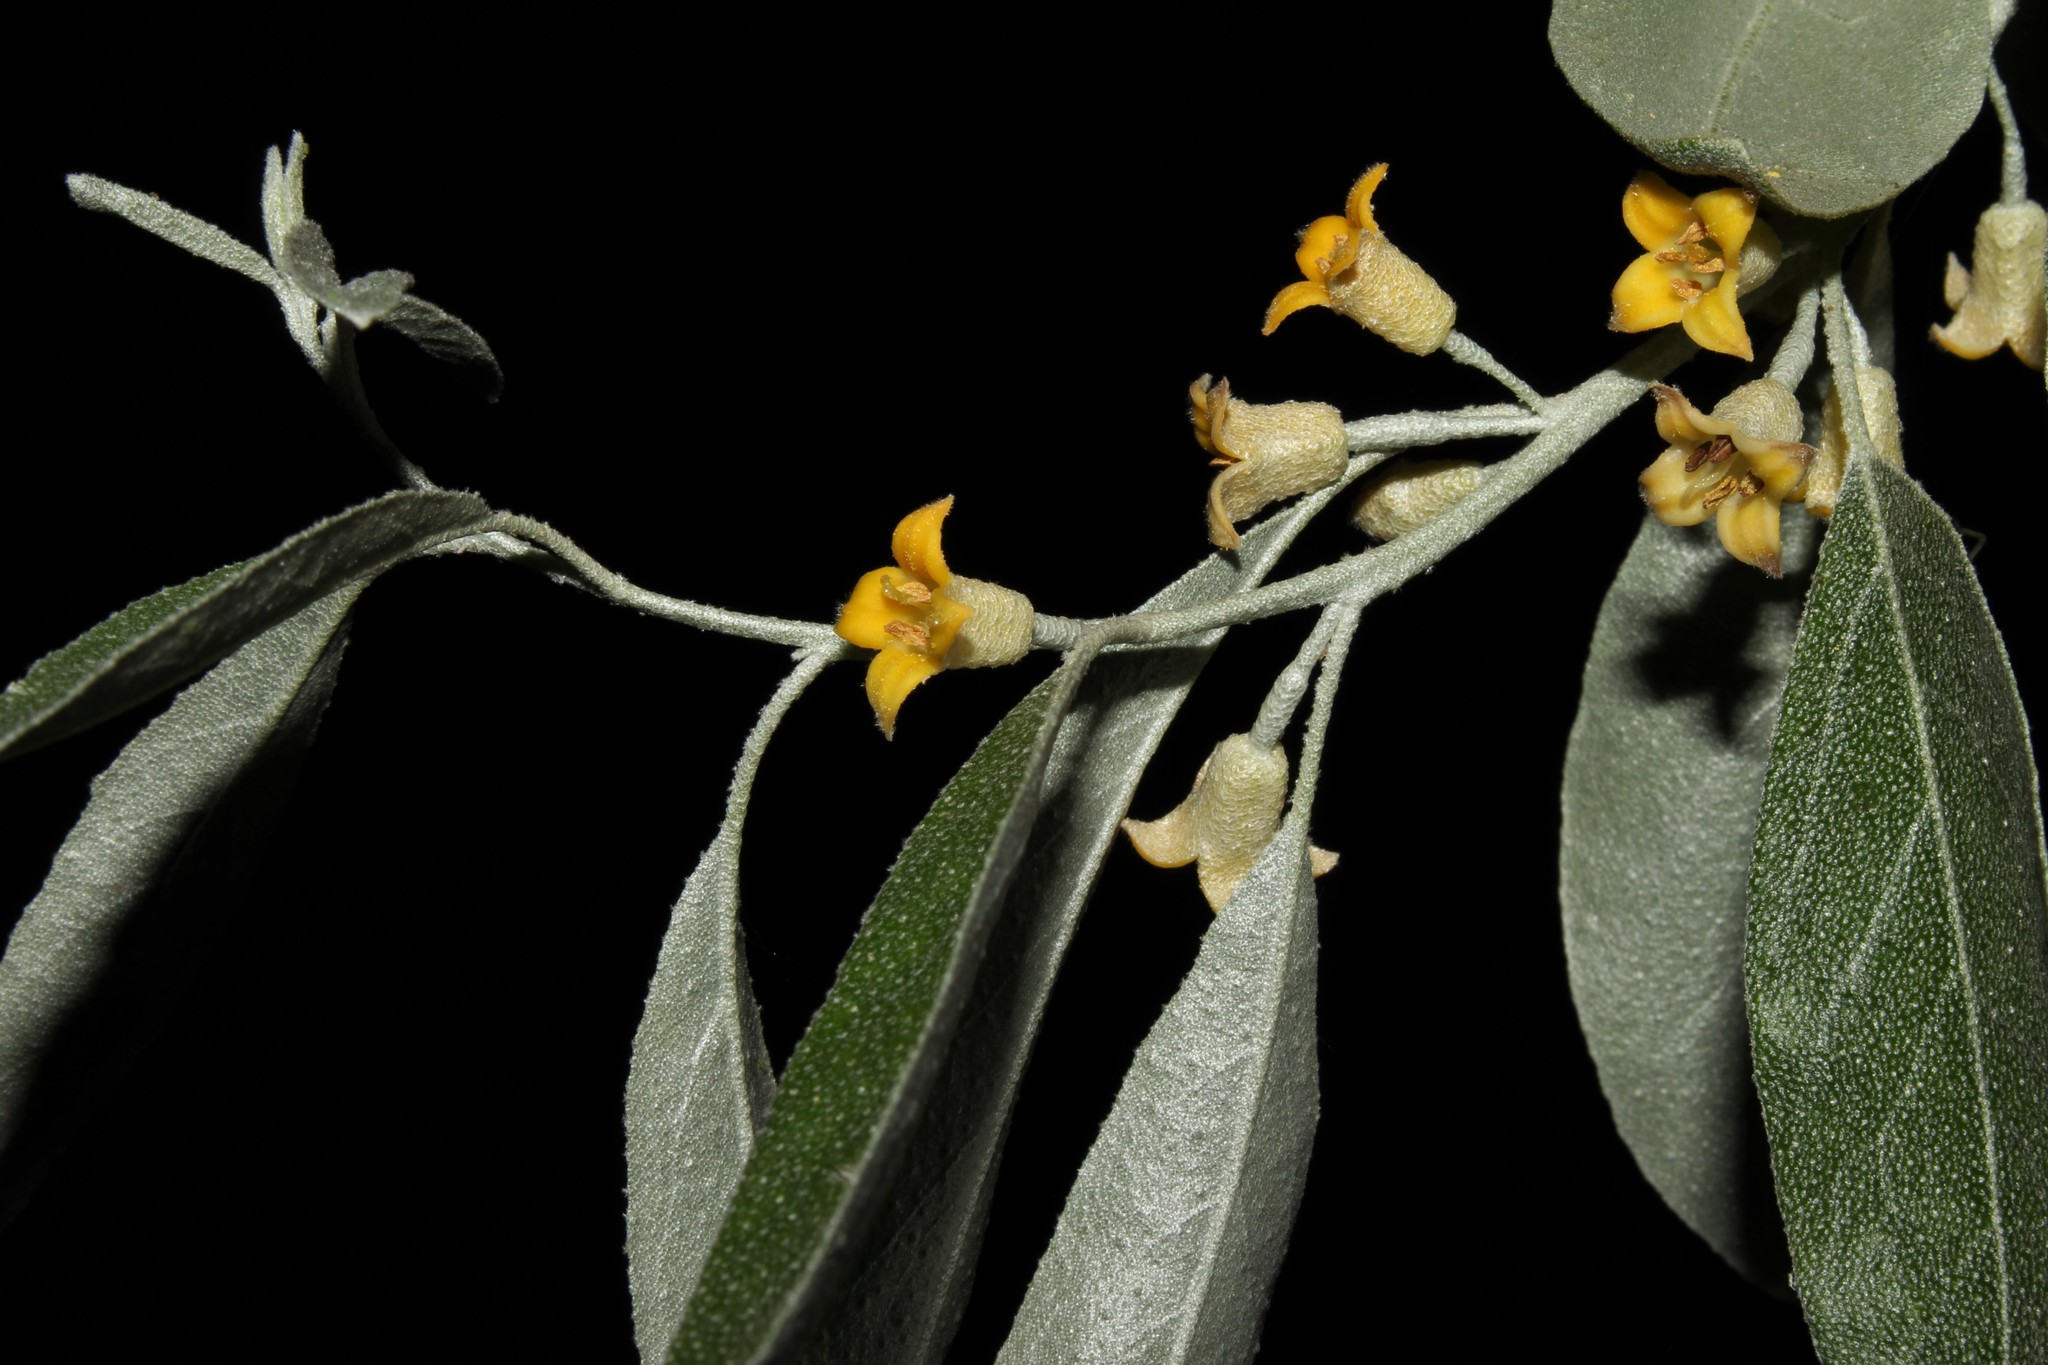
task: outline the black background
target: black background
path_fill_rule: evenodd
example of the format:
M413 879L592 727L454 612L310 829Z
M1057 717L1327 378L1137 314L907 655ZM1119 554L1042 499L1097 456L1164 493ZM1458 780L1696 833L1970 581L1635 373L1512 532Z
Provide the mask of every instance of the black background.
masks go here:
M548 521L645 586L749 610L825 620L909 508L951 492L948 559L1069 616L1127 610L1200 556L1205 468L1185 426L1187 381L1212 370L1248 399L1322 398L1356 415L1497 400L1491 381L1440 356L1415 360L1319 310L1257 335L1301 223L1335 210L1365 164L1389 160L1379 223L1460 301L1459 325L1546 391L1570 386L1627 346L1603 329L1608 285L1636 252L1614 210L1639 159L1578 103L1550 65L1535 6L1506 18L1414 13L1398 37L1303 15L1274 33L1194 32L1169 49L1044 29L914 59L887 22L867 18L733 49L675 34L496 34L482 51L340 33L300 44L180 27L121 40L81 33L66 100L38 110L16 169L15 413L0 507L12 553L0 590L0 674L9 677L126 601L256 551L391 484L333 413L262 289L65 199L60 175L82 169L154 193L258 245L261 151L300 127L312 142L307 207L336 241L344 274L395 266L492 341L509 379L497 406L387 333L363 339L368 387L394 437L441 482ZM480 557L403 566L364 597L334 705L230 933L154 1044L0 1239L0 1350L15 1358L630 1360L620 1102L631 1035L670 903L715 825L741 737L784 666L784 651L648 620ZM1345 862L1322 886L1323 1128L1261 1358L1285 1362L1416 1333L1434 1356L1776 1360L1808 1355L1798 1312L1747 1287L1661 1207L1615 1136L1571 1012L1554 903L1557 778L1595 611L1640 518L1634 475L1658 450L1647 401L1469 547L1365 616L1313 829ZM946 777L1051 659L940 678L908 702L893 745L874 731L853 666L826 674L776 737L748 826L744 920L772 1050L786 1059L903 837ZM1188 872L1157 872L1117 849L1076 942L1019 1109L959 1361L990 1359L1131 1052L1192 960L1208 917ZM1940 309L1941 262L1996 193L1997 141L1989 113L1896 211L1901 383L1910 469L1984 546L1976 563L2024 688L2048 666L2022 611L2042 583L2040 379L2003 355L1968 365L1920 341ZM25 905L98 772L155 707L0 767L0 904ZM1235 631L1167 741L1134 809L1166 810L1217 737L1244 728L1305 617ZM1335 517L1302 539L1283 574L1358 547ZM1739 362L1708 355L1678 377L1707 398L1744 378ZM2038 161L2048 156L2039 91L2018 90Z

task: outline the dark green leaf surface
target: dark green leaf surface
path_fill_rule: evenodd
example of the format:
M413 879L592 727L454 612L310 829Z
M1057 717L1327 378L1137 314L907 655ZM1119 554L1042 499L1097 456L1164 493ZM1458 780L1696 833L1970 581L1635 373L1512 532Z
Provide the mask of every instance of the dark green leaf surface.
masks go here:
M1679 9L1657 0L1556 0L1550 22L1551 49L1575 91L1623 137L1668 168L1737 179L1780 205L1809 216L1838 217L1886 202L1931 169L1977 116L1984 97L1993 33L1985 0L1845 0L1831 4L1760 0L1702 0Z
M1648 516L1599 613L1563 775L1560 895L1573 998L1615 1122L1645 1176L1686 1223L1746 1275L1783 1293L1788 1262L1769 1175L1751 1067L1741 980L1748 860L1773 732L1798 623L1800 598L1818 537L1813 521L1794 508L1782 519L1787 580L1774 580L1725 554L1711 526L1672 529Z
M1752 866L1746 970L1756 1070L1798 1290L1817 1344L1827 1361L2037 1362L2048 1358L2048 929L2037 783L2016 688L1999 639L1954 529L1914 482L1882 461L1852 460L1807 603L1771 760Z
M245 644L184 692L94 782L91 801L54 859L50 875L12 932L0 970L0 1223L17 1207L40 1168L105 1076L132 1055L142 1022L177 989L174 945L195 941L206 922L216 919L277 807L278 784L311 741L335 682L349 609L361 588L351 586L322 599ZM110 974L125 963L122 1006L98 997ZM145 910L154 911L154 937L146 954L133 941Z
M399 492L362 504L317 524L268 553L216 571L133 603L71 643L37 661L25 676L0 693L0 758L28 751L99 722L145 700L208 667L271 626L351 582L374 575L417 553L474 531L491 516L488 506L471 494Z
M1298 807L1204 936L1196 963L1141 1047L1079 1174L999 1359L1002 1365L1167 1365L1229 1365L1250 1360L1303 1187L1319 1109L1315 1017L1317 940L1316 899L1307 859L1307 813Z
M992 731L922 819L866 916L833 986L792 1057L765 1126L669 1354L672 1361L701 1365L778 1357L795 1350L833 1289L851 1268L848 1253L885 1196L912 1123L937 1071L1037 809L1040 783L1053 735L1088 662L1077 658L1040 685Z
M1044 803L1013 887L1003 906L955 1038L852 1282L833 1304L805 1358L812 1365L933 1365L942 1359L966 1305L1009 1119L1051 990L1088 898L1146 766L1224 632L1219 630L1166 647L1115 652L1096 660L1060 726L1044 778ZM1249 530L1235 556L1212 555L1144 604L1144 611L1195 606L1260 584L1301 529L1337 494L1335 489L1293 505Z

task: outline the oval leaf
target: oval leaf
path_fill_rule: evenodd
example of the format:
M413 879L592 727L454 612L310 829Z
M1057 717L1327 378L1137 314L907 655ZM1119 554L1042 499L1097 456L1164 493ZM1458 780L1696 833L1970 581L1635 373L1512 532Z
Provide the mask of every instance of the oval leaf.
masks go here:
M224 568L135 602L66 646L38 660L22 678L0 693L0 758L26 752L131 708L212 664L268 628L349 583L373 575L431 547L476 532L492 515L484 501L465 492L392 492L321 522L265 554Z
M1787 580L1773 580L1725 554L1710 527L1676 529L1647 517L1600 610L1566 758L1559 893L1573 998L1617 1128L1646 1177L1672 1209L1723 1257L1752 1279L1783 1292L1788 1258L1773 1196L1751 1068L1741 982L1749 854L1770 746L1798 622L1800 597L1818 536L1810 518L1794 511L1782 521Z
M1798 1290L1823 1357L1834 1361L2030 1362L2048 1359L2048 916L2037 783L2020 702L2001 642L1953 527L1917 485L1887 463L1853 459L1824 545L1793 659L1752 861L1746 970L1757 1077Z
M836 655L823 649L805 657L776 691L749 735L732 780L723 825L689 877L666 932L634 1042L625 1097L627 1144L627 1250L637 1339L643 1361L659 1361L674 1335L777 1088L747 968L738 914L740 841L745 811L767 742L798 696Z
M1061 1217L998 1360L1004 1365L1066 1365L1070 1362L1193 1362L1216 1365L1250 1360L1303 1187L1319 1109L1315 1024L1317 903L1307 857L1306 813L1297 809L1205 934L1196 963L1139 1050L1062 1210Z
M1835 218L1886 202L1937 164L1978 114L1984 98L1993 34L1985 0L1917 0L1910 4L1781 4L1771 0L1709 0L1676 10L1659 0L1557 0L1548 30L1553 54L1578 95L1628 141L1670 169L1734 178L1798 214Z
M266 832L299 755L309 746L332 690L344 641L346 616L360 589L352 586L323 599L250 641L185 691L128 745L93 785L91 802L57 853L49 876L14 928L0 965L0 1220L4 1224L97 1089L134 1054L148 1021L174 998L180 983L178 947L195 943L207 921L218 921L249 861L249 846ZM143 954L132 941L142 920L162 928ZM106 999L102 990L117 963L123 966L119 1000Z
M332 246L317 222L301 217L287 232L281 268L299 289L359 328L366 328L396 308L412 287L413 278L405 272L389 270L372 272L345 283L340 279Z
M828 1295L850 1269L848 1252L881 1203L973 980L998 905L1013 873L1037 808L1039 785L1055 730L1089 661L1071 660L1011 711L941 792L869 909L827 998L791 1057L771 1112L674 1341L669 1359L691 1363L741 1362L792 1353L814 1324Z
M1088 898L1145 768L1225 631L1219 630L1161 647L1117 652L1097 660L1061 722L1044 778L1042 806L1013 886L997 919L958 1030L852 1281L832 1305L804 1359L818 1365L936 1365L943 1357L965 1309L1008 1124L1049 996ZM1352 480L1386 457L1378 454L1357 458L1343 481L1248 530L1235 556L1212 555L1144 604L1148 612L1193 606L1258 586L1304 526Z

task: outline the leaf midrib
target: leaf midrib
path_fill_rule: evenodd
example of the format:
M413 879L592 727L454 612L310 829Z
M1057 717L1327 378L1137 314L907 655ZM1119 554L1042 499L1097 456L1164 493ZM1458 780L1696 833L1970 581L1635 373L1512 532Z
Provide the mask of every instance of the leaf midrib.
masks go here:
M2006 1254L1999 1157L1982 1046L1982 1031L1977 1009L1973 973L1956 884L1949 826L1936 772L1917 664L1909 640L1889 544L1887 520L1882 500L1873 486L1867 493L1888 601L1892 609L1900 663L1906 674L1916 742L1933 819L1969 1029L1973 1072L1983 1127L1991 1221L1998 1276L2000 1320L2000 1360L2012 1361L2011 1277ZM1866 483L1885 477L1870 454L1858 452L1866 467Z

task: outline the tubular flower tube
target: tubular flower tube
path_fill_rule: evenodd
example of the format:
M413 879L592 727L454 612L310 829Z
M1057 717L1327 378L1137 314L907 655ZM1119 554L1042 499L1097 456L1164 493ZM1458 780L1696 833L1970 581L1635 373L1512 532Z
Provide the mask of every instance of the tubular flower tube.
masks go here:
M1029 651L1035 614L1028 599L1012 590L950 572L939 543L941 526L954 501L951 496L918 509L899 521L891 541L896 564L864 574L842 608L834 630L858 647L877 651L866 674L866 693L885 737L891 738L900 704L916 686L946 668L998 666L1019 660Z
M1722 545L1737 559L1781 577L1780 504L1799 490L1814 450L1791 438L1801 431L1801 415L1796 398L1784 384L1766 378L1740 386L1725 397L1708 416L1691 405L1675 387L1651 385L1657 404L1657 428L1670 447L1641 474L1640 481L1649 509L1666 525L1690 526L1715 516Z
M1980 216L1974 235L1971 269L1965 269L1953 254L1949 255L1944 286L1945 303L1956 313L1948 325L1931 327L1931 338L1954 354L1969 359L1983 358L2005 344L2029 368L2044 369L2044 341L2048 341L2048 316L2044 316L2044 280L2048 275L2043 253L2048 250L2048 209L2029 199L2018 204L1993 205Z
M1241 541L1233 523L1249 518L1274 501L1325 487L1343 475L1349 461L1342 414L1330 405L1313 402L1254 404L1231 397L1227 378L1213 384L1205 374L1190 386L1191 417L1197 442L1220 470L1211 484L1208 500L1210 541L1220 549L1235 550Z
M1831 388L1824 404L1820 440L1803 486L1786 500L1802 500L1810 517L1830 518L1846 472L1849 447L1839 389ZM1858 366L1855 370L1865 425L1877 456L1903 469L1902 434L1895 384L1888 371L1876 366Z
M1753 361L1754 353L1736 300L1775 272L1780 247L1774 231L1756 219L1756 192L1728 187L1690 198L1650 171L1637 174L1623 197L1623 217L1629 231L1646 253L1626 269L1612 290L1611 330L1631 333L1652 330L1677 322L1703 348Z
M1122 827L1140 856L1157 867L1179 867L1195 861L1201 889L1213 912L1222 910L1278 830L1288 790L1289 765L1284 748L1260 746L1244 733L1222 740L1199 770L1189 797L1158 821L1123 820ZM1337 864L1337 855L1312 846L1310 853L1311 872L1320 878Z
M1270 305L1262 332L1270 335L1285 318L1308 306L1329 307L1413 355L1426 355L1440 348L1454 326L1456 304L1423 269L1390 243L1378 228L1371 208L1372 195L1388 170L1383 162L1370 168L1352 187L1344 215L1319 218L1304 230L1295 260L1305 279L1282 289Z

